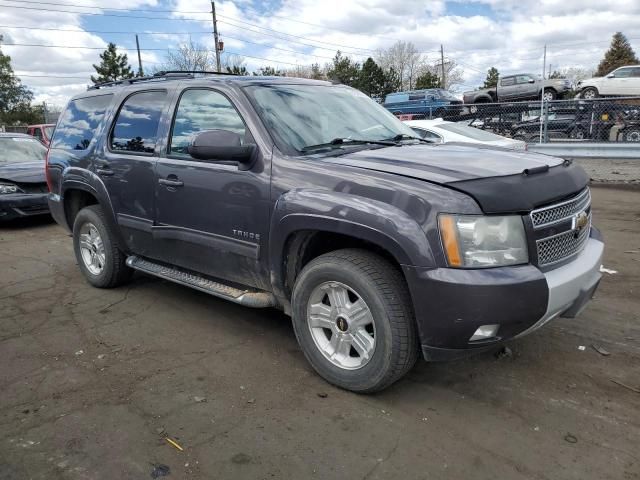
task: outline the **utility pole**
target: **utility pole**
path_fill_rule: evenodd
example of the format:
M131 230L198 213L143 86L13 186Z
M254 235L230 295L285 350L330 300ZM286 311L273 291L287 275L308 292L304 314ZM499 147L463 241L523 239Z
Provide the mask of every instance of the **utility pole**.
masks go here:
M441 70L442 82L441 87L446 90L445 68L444 59L444 53L443 46L441 43Z
M136 40L136 44L137 52L139 67L138 76L141 77L144 75L143 70L139 43L138 34L135 35Z
M216 15L215 4L213 0L211 2L212 13L213 31L214 36L215 48L216 62L217 72L221 71L220 57L219 44Z
M540 124L539 143L542 143L543 139L543 123L544 117L543 119L544 109L544 81L543 83L541 90L540 114ZM544 49L543 63L542 74L542 79L544 80L544 78L546 67L546 61L547 47L545 44Z

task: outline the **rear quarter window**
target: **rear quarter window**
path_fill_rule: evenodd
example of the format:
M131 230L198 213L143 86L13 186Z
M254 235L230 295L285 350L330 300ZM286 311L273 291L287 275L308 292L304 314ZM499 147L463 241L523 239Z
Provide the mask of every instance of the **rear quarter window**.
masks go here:
M71 100L62 115L55 130L51 143L51 148L75 150L86 150L95 136L96 130L102 120L107 109L111 102L112 94L82 98Z

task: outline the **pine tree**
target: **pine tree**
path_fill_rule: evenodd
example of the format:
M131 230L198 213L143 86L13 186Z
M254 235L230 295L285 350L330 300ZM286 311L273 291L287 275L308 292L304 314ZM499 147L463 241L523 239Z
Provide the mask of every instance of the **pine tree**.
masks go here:
M428 71L426 71L416 79L415 89L425 89L440 88L441 84L440 79L437 74L434 74Z
M132 78L134 74L128 62L128 58L126 54L118 54L115 43L109 43L107 48L104 52L100 54L101 61L100 65L93 65L98 75L97 77L91 76L91 81L95 84L106 82L115 81L123 79Z
M600 63L594 76L604 76L617 68L622 66L636 64L640 63L625 35L620 32L616 32L613 36L610 48L605 54L604 58Z
M482 88L492 88L496 87L498 82L499 76L499 72L495 67L491 67L487 72L487 75Z
M356 86L359 79L360 66L358 63L354 63L349 57L343 56L339 50L333 60L333 65L331 65L327 72L327 77L331 80L333 80L345 85L352 86Z
M363 64L361 69L358 73L358 81L354 86L371 97L381 95L385 81L385 75L383 71L373 59L370 56Z

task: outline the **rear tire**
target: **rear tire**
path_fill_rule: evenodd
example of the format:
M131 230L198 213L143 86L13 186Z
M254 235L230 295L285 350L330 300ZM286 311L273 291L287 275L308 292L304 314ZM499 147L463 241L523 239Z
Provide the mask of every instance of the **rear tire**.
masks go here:
M98 205L92 205L82 209L77 215L73 227L73 234L74 252L80 269L89 283L97 288L114 288L127 282L132 276L133 270L126 266L126 255L120 250L115 236L109 228L102 208Z
M624 142L631 142L635 143L640 142L640 127L632 127L630 128L626 128L623 132L622 136Z
M305 356L317 373L329 382L339 387L359 393L371 393L384 389L405 375L416 362L418 351L418 343L411 299L401 272L383 258L367 251L355 249L344 249L325 254L313 260L302 270L295 283L292 301L293 325L296 336Z

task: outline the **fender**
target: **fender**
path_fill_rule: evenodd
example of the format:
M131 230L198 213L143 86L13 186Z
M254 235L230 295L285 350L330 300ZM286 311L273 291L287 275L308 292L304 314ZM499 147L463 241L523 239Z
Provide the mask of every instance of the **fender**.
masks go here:
M61 189L61 201L64 206L65 193L69 190L81 190L91 194L98 200L98 204L102 207L109 228L116 236L119 245L126 246L117 223L113 207L108 193L104 184L98 175L87 169L82 168L68 167L63 170ZM73 225L68 225L69 230L72 230ZM65 224L66 222L66 213L65 211Z
M270 252L269 259L272 276L272 286L279 297L284 291L283 257L286 241L293 232L304 230L313 230L344 234L368 241L386 250L402 265L419 265L425 267L435 267L434 256L425 233L419 224L404 211L390 204L350 194L324 190L293 190L282 195L277 201L271 221L269 248Z

